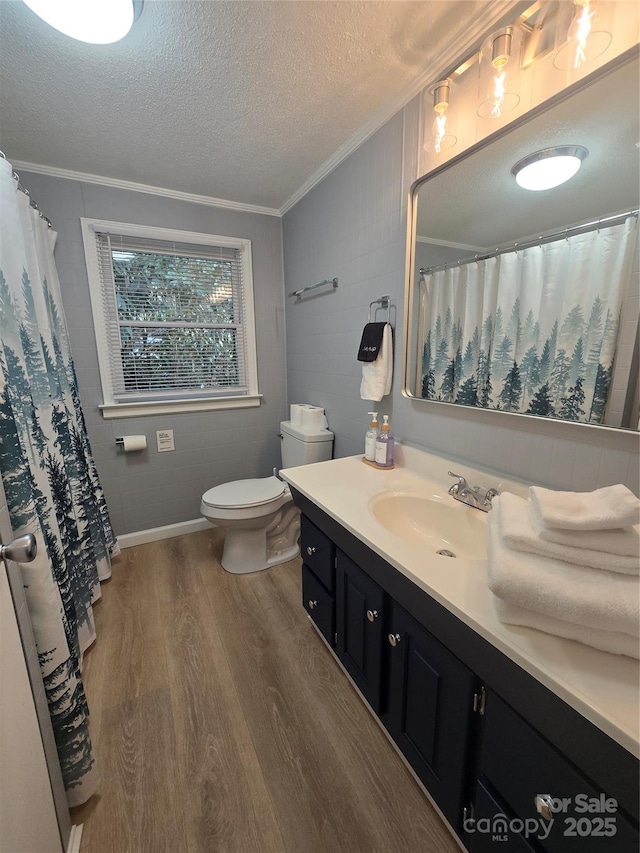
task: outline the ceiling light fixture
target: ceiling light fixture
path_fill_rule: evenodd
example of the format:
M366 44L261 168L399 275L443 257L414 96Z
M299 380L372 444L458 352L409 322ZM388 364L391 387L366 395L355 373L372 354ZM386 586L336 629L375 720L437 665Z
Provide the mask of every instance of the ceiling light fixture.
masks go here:
M588 150L582 146L556 146L541 150L522 159L515 164L511 170L519 186L525 189L535 191L545 190L558 186L567 181L577 173L583 161L588 156Z
M454 146L457 141L455 136L447 132L447 126L446 111L449 105L451 79L445 79L438 82L435 86L433 92L433 109L436 114L436 118L433 124L433 129L434 149L437 154Z
M129 31L140 15L143 4L142 0L24 0L25 4L37 15L47 23L64 34L80 41L96 44L109 44L122 39Z

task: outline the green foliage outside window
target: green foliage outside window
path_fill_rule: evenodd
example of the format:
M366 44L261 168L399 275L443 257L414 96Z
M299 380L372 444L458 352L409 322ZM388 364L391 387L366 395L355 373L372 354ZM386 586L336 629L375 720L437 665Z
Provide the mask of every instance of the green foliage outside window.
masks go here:
M126 391L185 390L224 388L240 384L238 330L234 325L242 323L241 306L234 297L234 261L194 258L144 252L112 250L112 256L121 343L121 355ZM211 328L212 324L224 327Z

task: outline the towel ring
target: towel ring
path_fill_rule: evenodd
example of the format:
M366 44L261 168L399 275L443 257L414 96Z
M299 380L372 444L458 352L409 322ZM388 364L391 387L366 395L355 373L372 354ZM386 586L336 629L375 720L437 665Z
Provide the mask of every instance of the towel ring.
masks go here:
M379 305L381 309L387 308L387 323L390 324L390 315L391 307L390 298L388 294L377 299L372 301L369 305L368 322L372 322L372 309L374 305ZM379 309L375 309L374 314Z

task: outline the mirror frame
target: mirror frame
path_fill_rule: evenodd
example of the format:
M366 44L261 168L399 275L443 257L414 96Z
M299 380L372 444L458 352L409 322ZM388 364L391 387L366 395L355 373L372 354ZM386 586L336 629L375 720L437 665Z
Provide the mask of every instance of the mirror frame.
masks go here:
M407 238L405 272L402 381L402 396L428 408L434 413L461 416L472 420L481 419L486 423L493 422L496 426L526 429L531 420L537 422L532 428L538 434L546 433L560 438L588 440L583 430L597 430L590 438L604 439L608 445L623 450L637 450L640 433L636 430L598 424L583 423L522 413L460 405L449 402L424 399L413 394L410 386L414 363L410 332L416 320L413 294L415 275L415 255L418 203L418 191L424 184L519 128L628 63L640 58L640 45L635 45L585 77L536 106L502 128L480 140L451 159L415 180L410 186L407 209Z

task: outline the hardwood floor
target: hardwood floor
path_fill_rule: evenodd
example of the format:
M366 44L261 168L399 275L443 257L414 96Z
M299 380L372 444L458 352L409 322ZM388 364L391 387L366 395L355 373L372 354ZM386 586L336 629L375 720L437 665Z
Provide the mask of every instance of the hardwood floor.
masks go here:
M95 607L98 640L85 657L85 684L91 710L91 733L102 776L100 791L89 803L71 812L74 823L84 822L82 853L357 853L452 853L459 849L310 624L301 603L299 559L257 574L234 577L219 565L222 531L212 530L127 549L113 568L113 578L103 586L103 600Z

